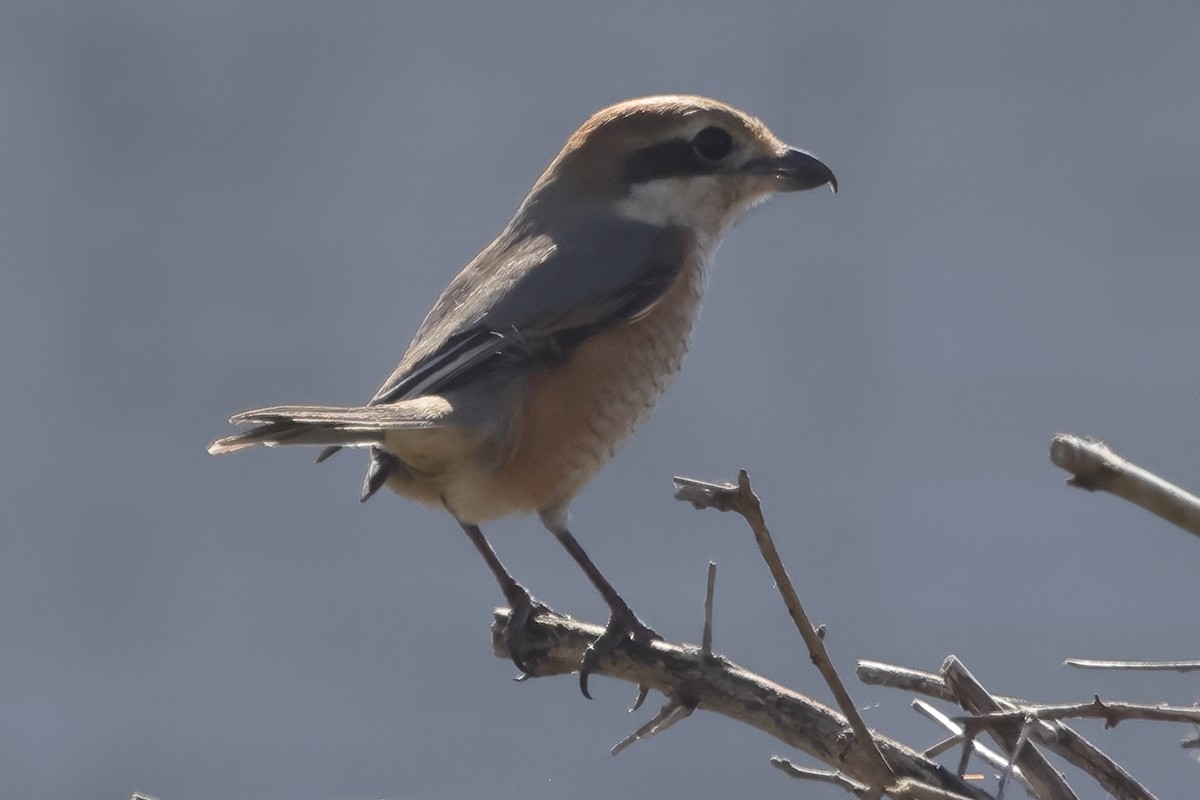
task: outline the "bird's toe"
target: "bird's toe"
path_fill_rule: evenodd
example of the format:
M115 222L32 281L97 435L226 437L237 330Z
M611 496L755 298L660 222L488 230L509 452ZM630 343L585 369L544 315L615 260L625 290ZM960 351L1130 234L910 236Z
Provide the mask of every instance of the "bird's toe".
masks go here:
M521 672L521 678L529 677L533 672L540 652L529 643L529 627L538 616L546 612L548 608L533 598L528 592L518 585L520 593L508 598L511 612L502 632L502 640L512 661Z
M585 651L580 666L579 674L580 690L585 697L591 699L588 689L588 679L601 660L627 639L640 643L647 643L662 640L662 636L641 621L628 607L614 609L604 631Z

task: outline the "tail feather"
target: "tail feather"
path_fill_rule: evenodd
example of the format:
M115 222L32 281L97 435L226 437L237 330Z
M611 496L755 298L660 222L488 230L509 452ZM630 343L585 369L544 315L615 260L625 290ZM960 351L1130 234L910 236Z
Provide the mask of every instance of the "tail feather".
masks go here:
M233 452L258 444L270 447L282 445L315 445L345 447L361 447L381 443L384 432L378 430L368 431L306 425L291 425L286 422L259 426L247 431L219 439L211 443L207 449L210 454L217 455Z
M230 421L234 424L257 423L252 429L216 440L208 448L209 453L215 455L236 451L258 444L267 446L290 445L319 445L330 449L344 446L361 447L380 444L387 430L437 427L450 408L443 402L429 402L434 398L420 398L419 400L387 405L355 407L313 406L278 406L252 410L235 415Z
M393 405L350 407L297 405L268 407L239 413L229 419L232 424L254 423L265 424L293 423L315 425L335 425L349 427L369 427L378 429L430 427L438 423L438 418L422 405L405 403Z

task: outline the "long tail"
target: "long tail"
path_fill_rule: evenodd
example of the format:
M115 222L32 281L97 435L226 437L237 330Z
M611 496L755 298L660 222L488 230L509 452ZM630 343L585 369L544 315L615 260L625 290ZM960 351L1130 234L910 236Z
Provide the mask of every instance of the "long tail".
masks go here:
M422 402L433 398L420 398L419 400L387 405L358 407L308 406L278 406L252 410L235 415L230 420L231 424L257 423L256 427L215 441L208 448L209 454L216 455L237 451L258 444L267 446L288 445L314 445L334 448L343 446L360 447L380 444L387 430L437 427L448 409L437 403Z

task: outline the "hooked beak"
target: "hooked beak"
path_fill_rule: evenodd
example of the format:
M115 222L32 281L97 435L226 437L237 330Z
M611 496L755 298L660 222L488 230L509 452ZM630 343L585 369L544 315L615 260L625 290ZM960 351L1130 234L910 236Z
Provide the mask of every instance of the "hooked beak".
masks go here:
M771 176L776 178L774 190L785 192L809 190L828 184L836 194L838 186L837 180L832 171L821 161L807 152L796 149L789 149L780 155L752 160L743 167L745 173Z

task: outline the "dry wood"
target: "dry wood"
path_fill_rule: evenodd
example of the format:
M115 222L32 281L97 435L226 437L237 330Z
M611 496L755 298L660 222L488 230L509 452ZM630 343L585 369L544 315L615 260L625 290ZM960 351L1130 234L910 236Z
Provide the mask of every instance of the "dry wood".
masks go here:
M1022 746L1033 723L1014 722L1010 721L988 729L993 738L1009 755L1009 759L1019 765L1041 800L1077 800L1076 796L1060 773L1046 760L1044 755L1034 746ZM943 664L941 671L948 687L955 695L959 704L966 710L974 714L989 713L1001 710L1000 704L955 656L949 656Z
M1200 498L1123 458L1101 441L1067 434L1059 434L1052 438L1050 450L1051 461L1074 476L1067 483L1090 491L1106 491L1129 501L1195 535L1200 536Z
M653 688L685 707L714 712L755 727L865 785L861 776L874 766L862 747L854 747L847 737L848 721L835 710L754 673L718 655L702 658L698 647L660 642L646 643L626 642L600 661L594 673ZM577 670L585 648L603 631L602 626L582 623L552 611L532 619L525 632L523 655L533 667L533 676L568 674ZM876 733L872 737L897 779L908 778L961 797L986 800L989 794L963 781L954 773L899 742ZM509 659L502 634L510 611L496 608L492 630L493 651L499 658ZM912 783L899 787L913 795Z

